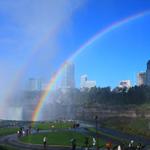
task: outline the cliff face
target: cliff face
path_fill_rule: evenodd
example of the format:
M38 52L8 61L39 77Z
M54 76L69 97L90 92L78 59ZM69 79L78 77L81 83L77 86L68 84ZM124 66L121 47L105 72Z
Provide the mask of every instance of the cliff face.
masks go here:
M122 106L112 106L96 105L98 106L79 107L77 108L76 113L76 118L79 119L89 120L93 120L96 115L99 117L97 118L104 118L115 117L119 117L136 118L141 117L150 118L150 108L144 108L146 109L142 108L141 110L141 108L134 105Z
M142 107L135 105L128 105L124 106L114 105L101 105L99 104L87 106L75 105L70 105L54 104L50 104L52 105L47 105L44 112L43 113L43 119L45 120L64 119L68 119L87 120L94 120L95 116L97 115L99 119L116 118L114 117L121 118L146 118L150 119L150 108L146 107Z

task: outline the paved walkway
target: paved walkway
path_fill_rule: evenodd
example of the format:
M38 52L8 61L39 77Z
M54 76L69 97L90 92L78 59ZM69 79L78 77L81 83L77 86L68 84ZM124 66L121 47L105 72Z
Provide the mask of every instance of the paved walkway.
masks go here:
M1 138L0 141L1 144L5 144L10 146L16 148L16 150L45 150L43 147L43 145L37 144L26 144L19 141L16 135L17 134L12 134L14 135L9 135ZM46 150L71 150L71 149L70 147L66 147L52 146L48 146L47 145Z
M9 145L17 149L18 150L45 150L43 147L43 145L37 144L29 144L21 142L18 138L16 134L12 134L14 135L3 136L5 137L0 138L0 144L4 144ZM54 146L47 146L46 149L47 150L71 150L71 147ZM89 131L84 128L78 128L80 129L76 129L75 131L81 133L85 135L90 135L94 137L95 135L94 133L90 133ZM107 141L111 141L109 140L113 141L113 143L119 144L118 143L117 141L114 141L111 139L106 136L102 136L100 137L106 140ZM40 133L43 133L50 132L50 130L41 130ZM84 150L81 148L77 148L77 150L82 150L80 149ZM33 134L36 134L34 131ZM73 128L72 130L74 130Z
M18 150L44 150L43 145L31 144L22 143L19 139L18 139L16 134L11 135L5 136L0 138L0 144L6 144L11 146L17 149ZM132 138L133 139L138 142L140 141L142 143L146 145L148 144L149 146L150 140L146 139L140 139L140 138L136 136L137 137L133 137L133 136L122 133L122 132L110 129L102 128L97 129L99 130L106 134L113 135L123 140L129 140L129 142ZM71 150L71 148L69 147L51 146L47 146L46 150ZM79 132L86 135L90 135L94 137L95 137L95 134L90 132L83 127L80 128L75 131L78 132ZM115 140L105 135L100 135L100 138L105 140L108 141L112 141L112 143L119 144L120 144L120 142L116 140L117 141L113 141ZM49 130L41 131L41 133L44 132L50 132ZM150 150L148 149L147 149L145 150ZM81 148L79 149L81 150Z

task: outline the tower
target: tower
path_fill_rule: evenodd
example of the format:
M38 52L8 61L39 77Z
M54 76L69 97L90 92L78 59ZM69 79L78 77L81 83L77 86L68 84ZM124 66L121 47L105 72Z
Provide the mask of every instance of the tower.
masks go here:
M42 80L40 79L30 78L28 81L28 90L31 91L41 91L42 89Z
M75 88L75 67L73 63L72 62L68 62L64 71L64 72L62 80L62 88L66 88L64 89L69 88Z
M150 59L147 63L146 78L146 85L150 86Z
M137 85L140 86L147 84L146 83L146 72L141 72L137 74Z

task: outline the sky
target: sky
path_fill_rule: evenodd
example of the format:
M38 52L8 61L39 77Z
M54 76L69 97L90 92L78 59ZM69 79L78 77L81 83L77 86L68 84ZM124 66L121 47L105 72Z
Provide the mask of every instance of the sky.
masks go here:
M0 88L5 90L0 91L1 99L7 99L8 91L12 92L14 88L17 88L18 84L25 82L30 78L42 78L47 82L65 60L69 58L80 47L100 31L114 23L142 12L150 10L150 0L69 0L43 0L45 1L37 0L1 0L0 3L0 70ZM149 29L150 21L150 15L148 14L144 16L127 23L109 32L102 37L98 39L85 49L73 60L75 65L76 86L79 87L80 81L80 76L87 73L89 80L96 80L98 86L102 87L107 86L115 87L120 83L118 81L130 79L133 85L136 83L136 74L141 71L145 71L147 62L150 57L150 27Z

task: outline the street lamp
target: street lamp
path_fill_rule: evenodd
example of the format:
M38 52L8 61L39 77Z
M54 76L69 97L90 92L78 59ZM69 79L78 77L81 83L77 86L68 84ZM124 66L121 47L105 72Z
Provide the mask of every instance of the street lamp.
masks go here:
M96 114L95 118L96 128L96 149L98 150L99 149L98 145L99 147L98 142L98 116Z

